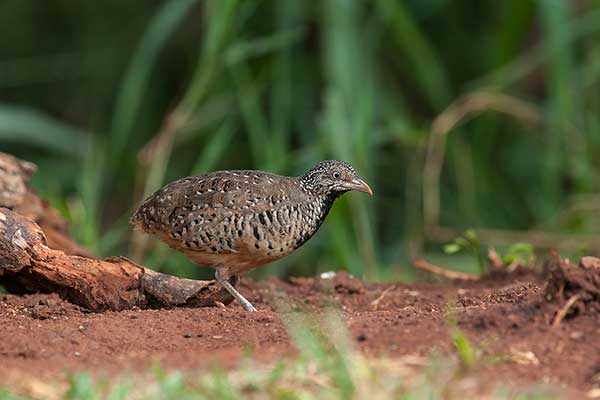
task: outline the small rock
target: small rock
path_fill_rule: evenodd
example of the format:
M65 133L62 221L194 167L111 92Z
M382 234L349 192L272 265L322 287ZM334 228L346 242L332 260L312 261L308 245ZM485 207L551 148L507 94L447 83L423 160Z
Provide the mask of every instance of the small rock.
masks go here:
M221 339L224 337L221 335L215 335L211 337L214 339Z
M593 388L586 393L586 397L589 398L600 398L600 388Z
M191 338L192 336L192 334L190 333L187 333L183 334L183 337L186 338Z
M582 268L589 269L600 269L600 258L588 256L585 256L580 259L579 263Z
M323 279L332 279L336 276L336 272L334 271L328 271L320 274L320 278Z
M582 332L578 331L577 331L570 333L570 338L576 340L580 339L584 336Z
M360 334L359 336L358 334L357 341L362 342L366 341L367 340L367 336L364 334Z
M74 353L75 357L79 357L82 355L78 352L76 352Z
M512 361L516 362L516 363L525 365L530 364L535 365L539 365L539 361L535 354L531 351L527 351L511 350L511 357Z
M215 301L215 305L221 308L225 309L227 308L225 304L224 303L219 301Z

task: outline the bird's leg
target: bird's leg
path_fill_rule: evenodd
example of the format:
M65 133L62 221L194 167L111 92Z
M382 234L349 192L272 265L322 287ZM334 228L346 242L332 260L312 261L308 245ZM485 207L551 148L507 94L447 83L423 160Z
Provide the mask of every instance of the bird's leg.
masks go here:
M240 276L238 275L233 275L229 280L229 281L234 288L237 288L237 286L240 280Z
M234 298L243 306L246 311L258 311L247 299L242 296L230 282L222 277L219 269L217 269L215 273L215 278Z

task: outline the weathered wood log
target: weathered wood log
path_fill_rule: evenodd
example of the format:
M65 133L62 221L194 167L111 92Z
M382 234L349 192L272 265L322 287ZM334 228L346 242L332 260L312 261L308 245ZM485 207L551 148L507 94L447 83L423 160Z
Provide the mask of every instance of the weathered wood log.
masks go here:
M66 254L63 250L50 249L43 231L34 221L6 208L0 208L0 283L11 292L19 293L36 292L57 292L62 298L95 312L110 310L122 310L137 307L142 308L172 306L211 306L219 303L228 304L233 300L229 293L214 281L201 281L178 278L147 269L122 257L114 257L104 260L100 260Z
M51 248L63 250L68 254L89 257L94 257L91 252L75 242L70 236L67 222L45 201L39 198L27 182L31 176L37 169L35 164L18 159L11 155L0 152L0 207L6 207L35 221L45 233L48 244Z

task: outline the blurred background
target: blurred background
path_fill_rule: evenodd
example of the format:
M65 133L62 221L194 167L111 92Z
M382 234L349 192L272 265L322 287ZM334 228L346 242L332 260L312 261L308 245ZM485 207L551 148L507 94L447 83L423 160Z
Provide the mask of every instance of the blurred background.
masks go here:
M349 161L374 188L375 197L352 193L339 200L317 237L289 257L256 271L253 275L306 275L339 268L372 279L414 278L411 260L422 257L461 270L477 270L478 256L484 245L495 245L504 256L558 248L569 254L596 252L599 246L600 66L600 0L506 0L502 1L396 0L121 0L85 1L63 0L4 0L0 2L0 149L39 165L31 185L69 219L75 239L101 256L127 255L156 269L192 278L211 275L156 241L133 237L127 219L142 199L165 183L180 177L220 169L263 169L286 175L300 175L320 159L335 158Z

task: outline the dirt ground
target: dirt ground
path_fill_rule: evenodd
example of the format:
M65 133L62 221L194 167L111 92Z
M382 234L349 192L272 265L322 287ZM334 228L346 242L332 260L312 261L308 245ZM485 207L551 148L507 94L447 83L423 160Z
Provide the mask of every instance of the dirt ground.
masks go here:
M270 360L294 353L282 318L298 309L318 312L331 302L338 305L357 348L365 354L374 356L429 355L434 351L451 352L454 347L449 332L450 320L455 319L457 325L475 346L483 352L480 373L496 382L512 382L516 385L543 382L565 387L580 394L600 386L600 318L596 312L582 312L575 317L567 316L558 327L550 326L558 307L545 297L545 279L533 271L521 269L511 273L495 273L475 282L400 284L366 284L340 272L332 279L298 278L285 282L275 279L259 282L243 279L241 289L260 311L248 314L236 303L226 307L188 308L88 313L52 294L18 296L0 294L0 364L6 373L0 374L0 386L18 377L33 376L44 379L72 370L117 371L146 367L158 359L164 367L190 368L217 361L228 364L235 363L249 352L260 359Z

